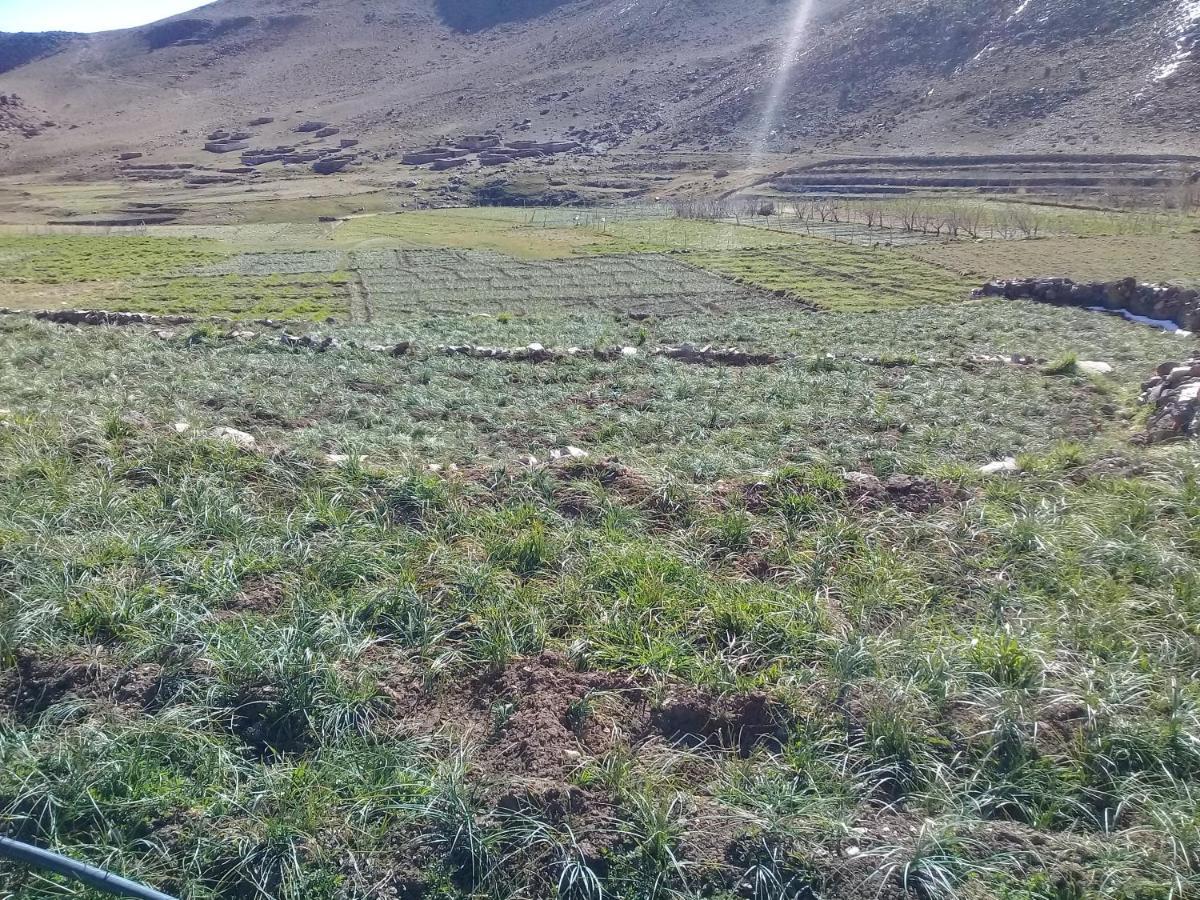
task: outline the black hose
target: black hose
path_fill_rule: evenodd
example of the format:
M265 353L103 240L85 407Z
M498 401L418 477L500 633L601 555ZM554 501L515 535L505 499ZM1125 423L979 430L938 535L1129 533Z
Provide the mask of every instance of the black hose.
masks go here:
M5 858L34 867L50 871L110 894L121 897L136 898L140 900L176 900L170 896L127 880L109 872L24 843L0 836L0 858Z

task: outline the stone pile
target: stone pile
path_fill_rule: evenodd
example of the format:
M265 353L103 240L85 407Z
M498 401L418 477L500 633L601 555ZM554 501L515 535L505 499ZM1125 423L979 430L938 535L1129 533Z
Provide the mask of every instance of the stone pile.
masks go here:
M1153 407L1144 432L1141 437L1142 443L1155 443L1200 435L1200 422L1197 418L1197 413L1200 408L1200 355L1184 362L1166 362L1160 365L1153 376L1142 385L1143 392L1140 398L1142 403Z
M1180 328L1190 331L1200 330L1200 291L1175 285L1142 283L1132 278L1108 282L1078 282L1063 278L1036 278L1032 279L989 282L976 295L1030 300L1054 305L1104 309L1115 313L1124 312L1151 319L1173 323Z

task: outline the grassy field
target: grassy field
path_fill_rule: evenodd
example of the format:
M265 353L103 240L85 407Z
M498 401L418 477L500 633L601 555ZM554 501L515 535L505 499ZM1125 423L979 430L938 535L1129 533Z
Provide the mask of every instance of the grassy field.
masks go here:
M982 278L1021 272L1036 271L1042 275L1071 277L1077 280L1114 280L1131 276L1144 280L1171 282L1194 286L1200 284L1200 234L1177 234L1157 237L1140 236L1118 237L1050 238L1025 241L990 241L929 244L907 250L910 254L934 264Z
M1189 355L1195 342L1088 311L967 297L970 265L923 253L994 252L988 242L897 251L741 226L639 215L566 223L567 212L477 212L354 220L325 231L209 231L203 235L13 240L0 288L18 297L95 296L126 308L316 321L342 344L325 352L287 347L269 327L250 337L209 321L170 329L57 326L15 314L0 319L0 832L78 856L187 899L734 900L1180 900L1200 893L1200 456L1191 445L1139 446L1139 383L1161 362ZM635 347L637 354L531 363L445 355L438 346L469 341L508 347ZM742 368L685 364L648 353L684 341L772 353L781 361ZM0 898L99 897L0 864ZM74 259L75 241L136 241L136 246ZM1028 353L1049 363L1005 366L973 357ZM987 477L979 467L1012 456L1022 473ZM441 227L461 240L431 247L411 235ZM550 234L531 252L508 252L528 229ZM1069 244L1052 239L1011 242L1036 254ZM1111 375L1084 375L1072 360L1107 361ZM73 281L48 283L57 253ZM366 348L413 341L399 357Z

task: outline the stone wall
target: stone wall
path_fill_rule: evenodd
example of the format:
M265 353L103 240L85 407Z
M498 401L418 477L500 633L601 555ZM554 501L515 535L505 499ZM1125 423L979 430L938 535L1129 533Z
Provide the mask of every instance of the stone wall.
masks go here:
M1200 331L1200 291L1175 285L1142 283L1132 278L1109 282L1078 282L1063 278L1036 278L1032 279L991 282L976 292L977 296L992 296L1010 299L1025 299L1048 304L1089 308L1099 307L1116 312L1124 310L1135 315L1171 322L1188 331Z

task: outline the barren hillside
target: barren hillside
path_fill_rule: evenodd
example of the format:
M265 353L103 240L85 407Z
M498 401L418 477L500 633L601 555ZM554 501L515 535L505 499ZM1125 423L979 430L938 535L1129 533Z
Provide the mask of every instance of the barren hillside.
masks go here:
M0 140L0 171L92 175L112 171L117 155L141 153L141 163L211 161L203 149L214 133L238 150L270 151L298 146L296 127L309 121L334 130L349 162L367 167L463 133L494 132L508 141L575 141L583 153L659 148L743 149L755 135L793 15L792 3L766 0L522 0L510 4L491 0L221 0L191 13L138 29L94 35L3 36L0 42L0 92L11 99ZM1200 25L1200 5L1193 0L887 0L873 4L818 0L770 140L773 150L906 151L1050 150L1192 152L1200 148L1200 53L1194 52Z

